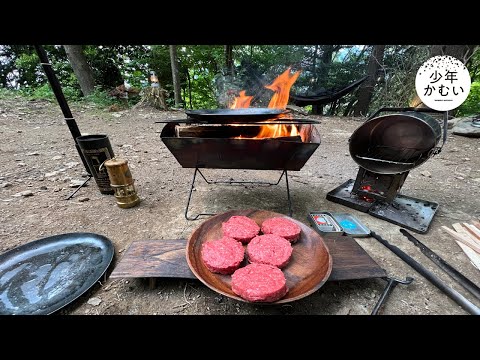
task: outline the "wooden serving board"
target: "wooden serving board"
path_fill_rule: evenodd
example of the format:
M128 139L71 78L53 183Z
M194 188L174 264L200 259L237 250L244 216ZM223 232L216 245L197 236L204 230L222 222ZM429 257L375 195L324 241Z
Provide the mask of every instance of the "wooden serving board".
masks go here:
M186 239L177 239L171 240L164 239L160 240L145 240L133 241L109 277L114 278L175 278L196 279L189 267L186 260ZM386 273L365 251L352 237L334 234L323 237L333 259L333 267L328 281L335 281L361 279L387 277Z

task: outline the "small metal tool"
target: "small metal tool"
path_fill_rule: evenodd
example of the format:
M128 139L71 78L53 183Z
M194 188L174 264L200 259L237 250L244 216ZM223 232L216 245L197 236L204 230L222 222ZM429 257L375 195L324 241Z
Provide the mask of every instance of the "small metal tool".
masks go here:
M433 262L449 275L449 276L455 280L463 287L467 290L479 300L480 300L480 288L474 283L453 267L438 255L412 235L407 231L401 228L400 231L407 239L415 244L421 251L425 255Z
M391 244L376 233L372 231L370 235L377 240L390 250L429 281L453 300L469 313L475 315L480 315L480 308L476 306L455 290L447 285L438 277L433 273L400 249L394 245Z
M406 277L406 279L404 280L394 279L396 278L384 277L386 278L382 278L388 282L388 283L379 299L372 312L371 315L378 315L379 310L386 300L388 296L391 292L395 288L397 284L402 284L407 285L411 283L414 279L415 278L410 277Z

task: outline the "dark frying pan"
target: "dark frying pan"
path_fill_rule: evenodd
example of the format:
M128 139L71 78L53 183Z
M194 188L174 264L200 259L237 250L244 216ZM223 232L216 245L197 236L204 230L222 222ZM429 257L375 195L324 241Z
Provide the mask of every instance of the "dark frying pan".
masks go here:
M114 247L111 241L104 236L92 233L67 233L43 238L17 247L0 255L0 315L45 315L53 313L76 299L94 285L105 272L113 259Z
M282 114L288 113L289 110L272 108L243 108L239 109L211 109L189 110L184 111L188 116L197 120L212 123L222 121L235 122L239 121L244 122L252 121L251 122L266 120L274 118Z

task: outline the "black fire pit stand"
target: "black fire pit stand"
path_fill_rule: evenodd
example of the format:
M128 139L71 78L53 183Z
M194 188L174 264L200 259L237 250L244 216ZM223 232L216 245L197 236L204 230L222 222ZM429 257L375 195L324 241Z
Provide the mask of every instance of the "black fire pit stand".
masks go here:
M207 179L203 174L197 166L194 172L187 203L185 211L185 218L191 221L196 220L202 216L213 216L217 214L211 213L200 213L192 217L189 216L188 213L193 191L197 173L197 171L207 184L226 184L230 185L237 184L250 184L254 185L267 186L278 185L285 174L285 176L287 195L289 212L289 216L292 217L292 209L290 193L289 188L288 178L288 174L287 170L283 170L280 177L276 183L263 182L259 181L235 181L231 180L227 181L212 181Z

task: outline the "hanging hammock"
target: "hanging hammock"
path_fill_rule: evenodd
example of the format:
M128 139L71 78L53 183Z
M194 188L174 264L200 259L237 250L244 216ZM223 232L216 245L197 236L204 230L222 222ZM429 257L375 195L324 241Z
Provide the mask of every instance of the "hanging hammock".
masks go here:
M336 88L323 90L312 96L306 96L291 94L290 98L294 104L300 107L311 105L323 105L328 104L337 100L352 92L364 82L369 76L365 76L360 79L356 81L351 83L344 87L340 89Z

